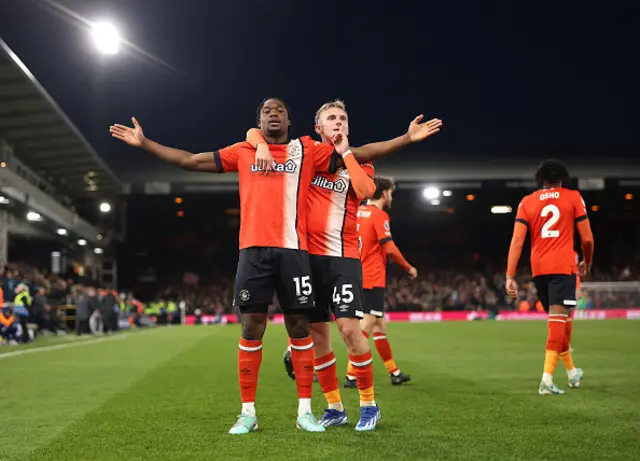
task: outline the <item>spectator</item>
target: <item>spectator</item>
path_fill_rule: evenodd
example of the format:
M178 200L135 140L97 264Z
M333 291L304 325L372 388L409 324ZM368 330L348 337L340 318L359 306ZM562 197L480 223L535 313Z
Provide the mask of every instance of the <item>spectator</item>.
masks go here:
M18 334L18 328L11 307L4 307L0 316L0 334L5 345L7 343L13 345L18 344L17 340Z
M97 303L95 290L92 286L80 291L76 305L76 334L79 336L83 334L89 334L91 333L89 321L95 310L97 310Z
M16 287L20 284L20 280L17 278L17 274L11 270L7 270L5 274L3 284L4 298L10 301L14 300L16 293Z

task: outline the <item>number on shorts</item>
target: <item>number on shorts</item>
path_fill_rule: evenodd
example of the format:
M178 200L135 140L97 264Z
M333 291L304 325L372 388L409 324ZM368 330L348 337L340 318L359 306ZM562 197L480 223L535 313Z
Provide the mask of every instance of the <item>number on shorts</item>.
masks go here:
M558 221L560 217L560 211L556 205L550 204L544 207L541 212L541 216L545 218L551 213L551 218L543 225L541 233L541 238L556 238L560 236L560 230L551 229Z
M333 296L332 296L334 304L347 304L351 303L354 299L354 295L352 290L353 286L352 284L344 284L341 288L341 292L338 292L338 287L334 286Z
M312 286L310 282L310 276L303 276L301 277L294 277L293 280L295 284L296 290L296 296L309 296L312 292Z

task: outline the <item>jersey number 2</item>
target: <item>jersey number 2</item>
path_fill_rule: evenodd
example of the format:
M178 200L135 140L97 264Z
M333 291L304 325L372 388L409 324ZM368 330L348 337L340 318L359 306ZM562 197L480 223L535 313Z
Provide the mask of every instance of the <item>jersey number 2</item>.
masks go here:
M541 238L558 238L560 235L560 231L551 228L559 221L560 215L560 211L556 205L550 204L542 208L541 215L545 219L550 213L551 216L545 223L542 228L541 233Z

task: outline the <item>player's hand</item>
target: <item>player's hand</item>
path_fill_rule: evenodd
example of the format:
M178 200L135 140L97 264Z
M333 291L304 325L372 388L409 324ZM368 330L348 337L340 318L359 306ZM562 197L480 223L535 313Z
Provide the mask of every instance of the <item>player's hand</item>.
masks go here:
M518 292L518 286L516 282L513 278L507 278L506 281L506 291L509 297L513 298L517 298Z
M422 141L428 137L440 131L442 124L442 120L435 118L430 120L426 122L420 123L424 116L421 114L412 121L409 126L407 133L412 143Z
M416 279L418 274L417 270L415 267L411 267L411 268L408 273L410 279Z
M135 117L132 117L132 121L134 126L133 128L118 124L110 126L110 131L113 137L122 141L134 147L141 147L145 140L145 137L142 128Z
M258 169L264 170L266 176L271 171L273 171L275 167L275 162L269 149L268 145L265 143L260 143L257 147L254 163Z
M591 269L591 265L586 263L584 260L579 263L578 268L579 273L580 277L585 277L589 274Z
M332 142L336 151L341 155L342 155L349 150L349 146L348 137L341 131L332 136Z

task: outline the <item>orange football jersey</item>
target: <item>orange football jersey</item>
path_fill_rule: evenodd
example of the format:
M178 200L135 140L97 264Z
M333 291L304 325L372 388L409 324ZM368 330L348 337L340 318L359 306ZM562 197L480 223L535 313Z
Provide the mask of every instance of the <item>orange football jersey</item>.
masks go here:
M317 142L306 136L291 141L287 144L270 144L270 149L276 164L273 172L268 175L255 167L254 160L256 150L247 142L238 143L213 153L220 173L238 172L241 218L239 239L240 249L252 247L271 247L303 250L308 251L307 231L308 196L311 184L316 173L334 171L337 157L333 146Z
M531 236L531 267L533 276L557 274L576 274L576 254L574 248L575 223L588 218L584 201L578 191L567 189L563 187L539 190L523 198L518 208L516 221L528 226Z
M366 205L360 207L357 214L358 220L358 229L361 247L360 254L363 272L363 288L368 289L376 287L386 287L386 276L387 254L383 247L385 243L392 240L389 218L388 214L384 211L373 205Z
M308 196L308 228L309 254L353 258L358 259L360 255L359 250L357 223L357 213L360 202L352 187L347 168L341 168L336 173L318 172L314 177ZM365 164L361 166L367 175L373 178L374 174L373 164Z

